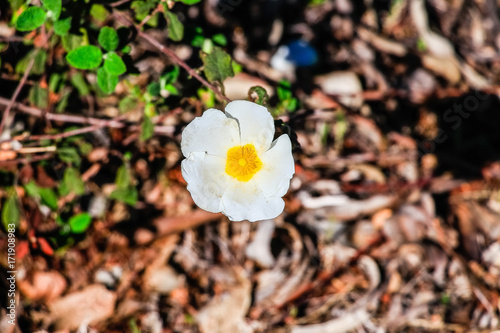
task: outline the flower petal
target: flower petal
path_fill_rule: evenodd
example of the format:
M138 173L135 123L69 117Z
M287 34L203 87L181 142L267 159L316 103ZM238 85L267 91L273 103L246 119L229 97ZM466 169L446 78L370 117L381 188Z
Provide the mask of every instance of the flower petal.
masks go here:
M251 222L274 218L283 212L284 206L284 202L282 198L278 197L264 197L264 196L259 186L253 179L248 182L244 182L232 181L230 185L226 190L222 198L222 213L226 215L232 221L238 221L247 220Z
M287 192L290 184L290 180L295 172L295 168L290 139L288 135L284 134L274 141L270 149L261 155L262 169L254 175L254 178L260 187L264 196L268 197L279 196L279 197L284 196Z
M190 123L186 127L182 132L181 149L184 156L188 157L190 153L197 152L201 152L226 158L228 148L232 147L240 144L238 124L235 120L226 116L222 111L214 109L209 109L203 113L202 117L197 117Z
M250 143L254 145L257 151L261 153L266 151L270 146L272 142L275 130L273 118L272 116L266 108L257 104L247 101L233 101L228 104L225 109L226 113L231 117L236 119L239 125L241 145L245 145Z
M187 188L197 206L210 212L216 213L221 211L221 201L224 193L230 182L229 177L225 172L225 159L217 156L213 156L205 153L196 152L190 154L188 158L182 161L181 166L182 175L187 183Z

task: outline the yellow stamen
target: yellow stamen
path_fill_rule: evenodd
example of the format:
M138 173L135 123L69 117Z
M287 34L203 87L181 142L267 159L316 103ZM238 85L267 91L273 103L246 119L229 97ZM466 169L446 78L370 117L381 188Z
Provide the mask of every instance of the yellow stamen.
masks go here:
M257 154L255 148L253 144L248 144L244 146L236 146L229 149L227 153L226 173L241 182L246 182L250 180L262 167L262 163Z

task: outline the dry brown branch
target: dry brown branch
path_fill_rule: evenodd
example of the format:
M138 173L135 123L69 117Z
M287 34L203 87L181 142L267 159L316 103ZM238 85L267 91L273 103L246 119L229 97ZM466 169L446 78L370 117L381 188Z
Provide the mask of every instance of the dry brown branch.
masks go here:
M42 110L27 106L21 103L13 103L12 107L23 113L31 115L40 118L44 117L48 120L80 124L86 124L90 126L62 133L42 135L33 135L21 139L22 141L31 140L54 140L73 136L91 132L107 127L112 128L123 128L127 127L132 131L140 130L140 126L133 124L128 125L122 121L123 115L112 119L104 119L66 114L44 113ZM171 136L172 129L167 126L155 126L155 133L160 135ZM10 102L8 99L0 97L0 106L8 106Z
M29 63L26 69L22 78L13 94L11 99L7 105L7 107L4 112L1 123L0 124L0 135L3 131L3 128L5 125L8 119L8 117L12 108L14 104L28 77L34 64L35 58L33 57Z

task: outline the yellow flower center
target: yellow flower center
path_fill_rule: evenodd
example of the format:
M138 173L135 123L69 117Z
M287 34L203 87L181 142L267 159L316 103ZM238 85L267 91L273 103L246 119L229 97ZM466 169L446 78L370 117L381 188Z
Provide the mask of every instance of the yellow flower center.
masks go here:
M244 146L236 146L229 149L227 153L226 173L241 182L246 182L250 180L262 167L262 163L257 154L255 148L253 144L248 144Z

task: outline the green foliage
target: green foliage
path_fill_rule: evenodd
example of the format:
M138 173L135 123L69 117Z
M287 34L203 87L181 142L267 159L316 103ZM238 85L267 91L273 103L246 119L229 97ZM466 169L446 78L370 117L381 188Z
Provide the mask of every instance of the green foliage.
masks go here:
M48 103L48 90L45 88L41 88L38 83L35 83L31 88L29 92L29 100L31 104L39 108L43 109L47 107Z
M141 141L145 141L152 137L152 136L154 133L154 125L150 117L148 116L144 116L143 121L141 127L141 132L140 139Z
M89 227L92 221L92 217L87 213L81 213L71 217L68 222L71 232L76 233L84 233Z
M128 96L119 101L119 110L123 113L133 110L138 104L137 98L136 98L132 96Z
M134 10L136 14L136 20L141 21L146 18L147 15L149 15L150 11L154 9L157 5L159 1L160 0L142 0L138 1L133 1L130 7L130 8ZM156 26L157 18L157 16L150 18L148 22L146 23L149 25Z
M115 182L118 188L126 188L130 186L131 184L131 179L130 174L128 168L124 165L123 165L118 169L115 181Z
M59 20L54 23L54 30L55 34L62 36L66 36L71 27L71 17L67 17L67 18Z
M46 16L46 12L42 8L33 6L28 8L21 13L16 22L16 29L20 31L30 31L35 29L41 26L45 22Z
M202 0L176 0L183 3L187 5L192 5L200 2Z
M115 51L119 44L119 38L117 33L113 28L107 27L103 27L100 31L98 38L99 45L100 43L101 47L107 51Z
M99 4L93 4L90 10L90 15L95 19L100 22L104 22L107 18L109 14L109 13L103 5Z
M249 99L260 105L265 105L269 102L269 97L266 90L263 87L259 86L254 86L250 88L248 93ZM255 94L258 97L256 98L251 97Z
M346 117L344 110L340 109L340 110L336 112L334 128L335 142L335 149L337 150L341 150L343 146L345 136L347 133L349 129L349 124Z
M47 53L42 49L32 49L26 56L17 62L15 70L17 74L23 74L27 69L30 62L34 57L34 63L30 73L32 74L39 75L45 73L45 65L47 57Z
M234 76L234 72L232 66L232 61L231 56L219 47L214 47L213 51L209 54L201 53L201 58L203 62L204 66L204 72L207 78L211 82L218 82L222 83L226 78Z
M126 66L120 56L119 56L114 52L110 52L106 54L103 67L109 74L116 75L120 75L125 73L126 71Z
M147 91L151 96L158 97L160 96L160 84L157 82L153 82L149 84L147 88Z
M134 187L130 187L132 188L118 189L117 189L110 194L110 198L116 200L121 201L129 205L133 206L137 203L138 197L137 189Z
M39 199L45 205L51 209L56 210L58 206L58 202L57 197L55 193L51 188L41 187L37 186L33 180L25 185L25 189L28 195L35 198Z
M132 206L136 204L138 197L137 189L135 187L132 183L132 180L130 175L130 171L126 165L122 165L118 170L115 182L117 189L110 194L110 198L121 201Z
M77 48L68 53L66 57L67 61L74 67L80 69L95 69L101 64L102 60L102 54L101 50L97 47L92 45L85 45Z
M183 40L182 39L184 35L184 27L183 25L178 18L176 14L169 11L166 11L165 15L168 22L168 30L169 36L172 40L177 41Z
M88 86L82 73L78 72L77 72L70 77L70 81L73 86L77 89L81 97L82 96L87 96L90 92L89 86Z
M162 74L159 81L160 93L162 96L175 95L179 95L178 89L173 85L177 82L179 74L180 74L180 70L178 66L173 66L171 70L166 72L167 73Z
M119 80L118 75L115 75L110 73L103 67L102 67L98 69L97 74L97 82L99 87L104 93L109 94L113 92L114 92L115 88L118 83Z
M2 208L2 222L5 230L9 230L9 224L14 224L17 228L19 225L20 217L19 206L18 208L17 198L15 194L10 194L4 204Z
M82 195L85 190L85 185L78 170L74 168L70 167L65 170L64 174L63 179L59 187L59 195L65 196L71 193L78 195Z
M217 34L212 37L212 41L217 44L221 46L226 46L227 44L227 40L224 34Z
M50 14L50 16L54 21L58 19L61 13L62 7L62 0L43 0L42 2L43 6Z
M58 157L64 162L74 165L79 166L81 162L81 158L80 155L75 147L61 147L57 149Z
M298 106L298 102L297 98L293 97L293 95L291 89L291 84L289 81L285 80L281 80L277 88L277 94L280 102L278 106L278 109L286 110L290 112L292 112L296 110Z
M81 45L86 43L85 41L85 37L83 36L72 34L65 34L67 35L63 35L61 39L63 47L65 51L69 52L81 46Z

